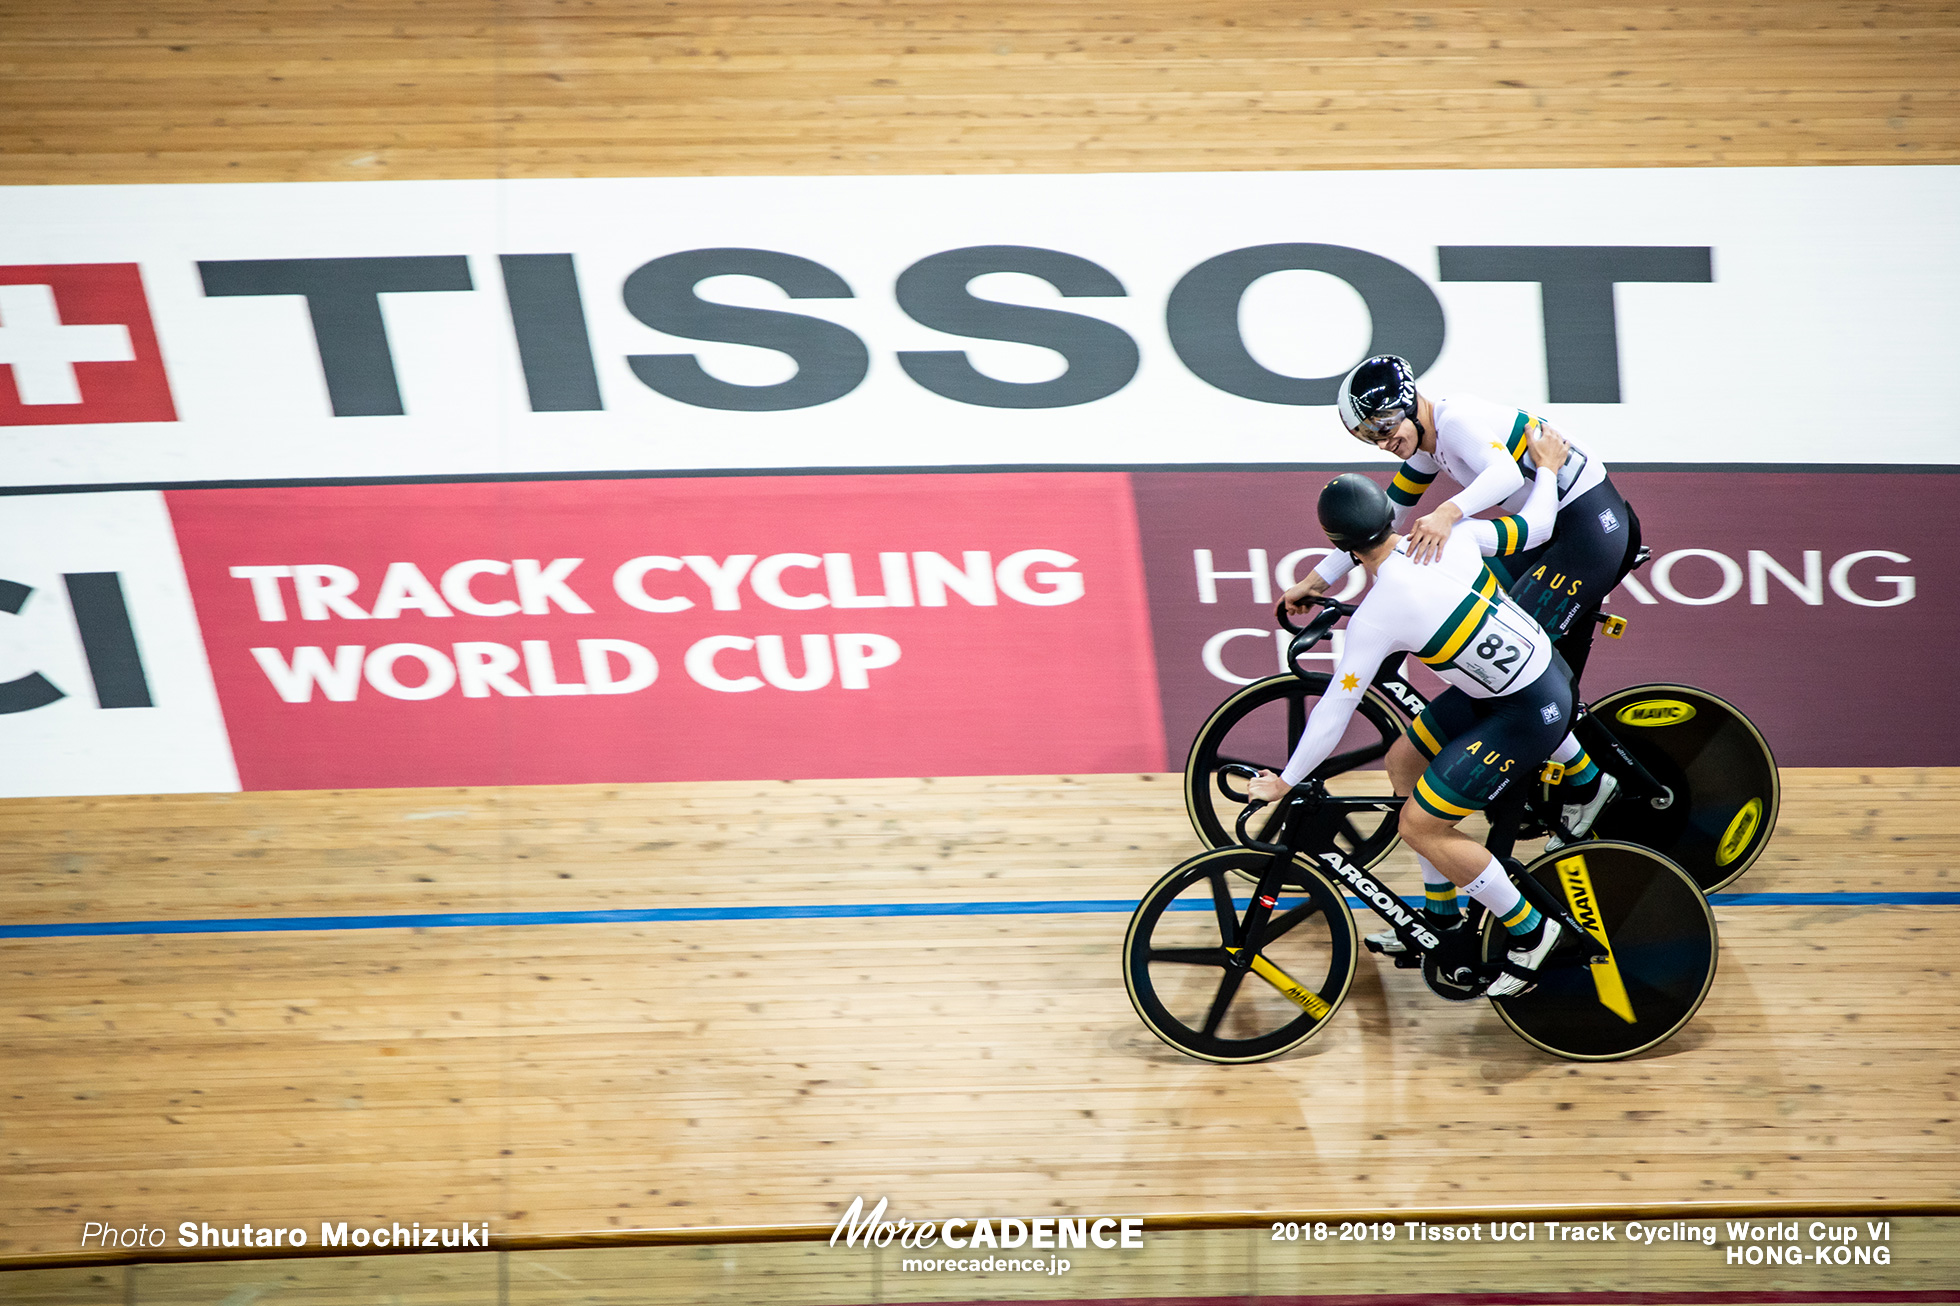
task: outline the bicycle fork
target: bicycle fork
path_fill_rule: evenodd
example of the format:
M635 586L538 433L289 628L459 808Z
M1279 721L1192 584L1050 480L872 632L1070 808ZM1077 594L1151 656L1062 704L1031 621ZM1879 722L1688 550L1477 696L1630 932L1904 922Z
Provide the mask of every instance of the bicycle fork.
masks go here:
M1238 921L1238 945L1226 944L1223 949L1235 970L1255 975L1316 1019L1325 1019L1333 1008L1314 991L1299 982L1262 954L1266 929L1278 904L1291 854L1283 846L1278 848L1263 871L1244 914Z

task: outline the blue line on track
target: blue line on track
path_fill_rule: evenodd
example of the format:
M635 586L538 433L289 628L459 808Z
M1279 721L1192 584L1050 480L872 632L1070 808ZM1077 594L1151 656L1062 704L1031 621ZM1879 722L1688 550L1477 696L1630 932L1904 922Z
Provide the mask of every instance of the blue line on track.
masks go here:
M497 912L61 923L0 926L0 939L134 935L202 934L380 929L423 929L612 923L652 923L751 920L1128 913L1137 905L1128 899L981 902L832 904L569 911ZM1920 905L1960 906L1960 892L1719 893L1710 898L1715 906L1802 906L1841 907ZM1202 901L1179 902L1180 910L1209 911L1212 905ZM1421 898L1405 898L1412 907L1421 905ZM1360 901L1348 898L1349 907L1360 908Z

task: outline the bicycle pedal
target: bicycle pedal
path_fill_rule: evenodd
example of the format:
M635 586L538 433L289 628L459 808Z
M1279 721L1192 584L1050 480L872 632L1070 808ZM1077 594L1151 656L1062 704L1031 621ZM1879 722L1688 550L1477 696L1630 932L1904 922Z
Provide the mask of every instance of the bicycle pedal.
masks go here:
M1622 616L1608 616L1602 624L1602 633L1610 638L1617 639L1622 638L1629 622Z
M1402 952L1394 955L1394 964L1396 969L1418 969L1422 964L1422 958L1414 953Z
M1387 955L1386 949L1373 938L1364 936L1363 943L1366 950L1377 955Z

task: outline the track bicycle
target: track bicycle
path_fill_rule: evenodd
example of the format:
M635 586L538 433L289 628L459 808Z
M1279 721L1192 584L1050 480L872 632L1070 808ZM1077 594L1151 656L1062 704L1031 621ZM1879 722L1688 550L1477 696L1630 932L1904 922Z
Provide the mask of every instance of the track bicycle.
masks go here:
M1357 929L1344 895L1352 894L1390 926L1405 946L1395 965L1420 969L1431 990L1451 1001L1474 1000L1508 970L1508 932L1475 902L1459 927L1439 931L1335 845L1353 814L1378 810L1376 797L1331 795L1322 779L1310 777L1281 800L1275 843L1248 838L1245 823L1262 804L1248 803L1235 824L1240 843L1201 852L1170 871L1144 895L1132 917L1122 954L1126 989L1141 1019L1164 1041L1193 1057L1226 1064L1265 1060L1297 1047L1322 1032L1347 996L1358 967ZM1523 866L1509 855L1526 823L1557 821L1557 805L1549 784L1514 786L1492 806L1489 846L1531 904L1560 924L1563 934L1524 993L1490 1000L1502 1020L1529 1043L1567 1060L1606 1061L1630 1057L1671 1037L1692 1018L1711 986L1717 959L1716 925L1705 895L1688 872L1651 848L1615 840L1590 840L1550 852ZM1257 774L1248 764L1226 763L1239 780ZM1234 896L1243 879L1253 882L1249 898Z
M1685 869L1705 892L1717 892L1752 866L1767 845L1780 808L1780 778L1768 742L1741 710L1711 692L1680 684L1652 683L1616 690L1588 704L1575 702L1573 730L1597 765L1619 782L1619 791L1593 826L1592 838L1640 845L1661 853ZM1279 771L1303 733L1307 717L1331 679L1328 673L1302 669L1300 662L1356 606L1321 597L1321 611L1303 626L1292 623L1281 603L1277 620L1293 636L1283 663L1289 670L1245 686L1226 698L1196 734L1184 768L1184 794L1188 814L1201 842L1216 849L1233 845L1232 829L1249 796L1232 782L1249 768ZM1342 741L1312 777L1343 797L1371 800L1326 804L1317 809L1307 846L1326 844L1363 870L1378 866L1395 845L1400 804L1379 764L1393 741L1427 705L1428 699L1402 673L1404 654L1386 659L1366 690ZM1538 838L1555 828L1535 807L1525 813L1517 837ZM1614 639L1624 631L1626 619L1599 612L1593 618Z

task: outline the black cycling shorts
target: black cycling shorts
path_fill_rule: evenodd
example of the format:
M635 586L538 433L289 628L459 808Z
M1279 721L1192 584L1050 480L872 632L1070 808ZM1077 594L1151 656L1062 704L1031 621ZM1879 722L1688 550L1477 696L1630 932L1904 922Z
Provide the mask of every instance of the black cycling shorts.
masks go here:
M1513 600L1556 640L1572 633L1576 622L1596 611L1620 575L1629 544L1631 513L1609 477L1559 510L1550 542L1511 556L1489 558L1488 563Z
M1452 823L1489 805L1514 779L1533 776L1542 762L1554 752L1570 729L1572 702L1571 674L1556 650L1544 672L1528 686L1497 698L1477 699L1457 688L1446 689L1410 724L1410 739L1431 763L1415 785L1414 800L1431 815Z

